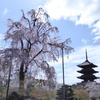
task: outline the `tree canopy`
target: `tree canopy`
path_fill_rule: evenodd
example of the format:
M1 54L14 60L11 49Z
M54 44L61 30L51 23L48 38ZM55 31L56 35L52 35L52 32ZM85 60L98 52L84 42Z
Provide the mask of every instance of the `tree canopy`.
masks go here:
M61 53L61 49L62 47L66 54L70 53L73 48L68 44L71 42L70 38L66 39L64 42L60 42L59 39L59 37L55 35L54 34L59 32L57 27L53 27L49 21L49 15L41 8L37 9L39 10L35 10L33 9L27 12L27 16L22 9L22 16L20 20L18 21L13 21L12 19L8 19L8 29L5 35L5 39L6 41L9 40L11 41L11 47L6 49L4 52L5 52L5 56L9 58L9 57L13 59L9 59L8 63L9 63L9 61L13 60L12 64L14 69L15 67L19 73L19 80L22 81L25 79L25 75L28 74L29 74L29 68L31 68L31 73L35 75L35 76L37 75L39 71L43 71L44 74L45 72L46 79L47 79L49 83L55 81L56 77L56 75L54 67L50 67L48 63L48 61L52 60L57 61L58 57L60 57ZM6 60L2 61L5 62ZM21 82L20 86L22 84ZM8 66L8 64L6 65ZM5 67L4 65L3 67Z

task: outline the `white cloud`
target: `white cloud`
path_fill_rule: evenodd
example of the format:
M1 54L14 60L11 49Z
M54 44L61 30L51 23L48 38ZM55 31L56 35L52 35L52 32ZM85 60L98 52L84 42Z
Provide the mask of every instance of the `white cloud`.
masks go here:
M0 40L3 40L4 38L4 34L0 34Z
M8 9L9 8L5 8L3 12L3 15L5 15L9 12Z
M74 53L73 51L69 56L69 58L68 60L66 56L65 55L64 60L65 64L64 62L65 74L65 83L68 84L73 84L83 81L77 78L77 77L82 75L76 71L80 70L81 70L81 69L77 67L77 65L85 61L86 58L85 53L85 49L87 49L88 56L88 60L98 66L99 67L95 68L96 71L100 71L100 60L99 62L100 56L100 45L98 46L94 46L90 45L92 46L87 46L81 47L76 49ZM55 63L51 62L50 65L54 66L57 73L58 78L58 82L61 83L63 82L62 77L62 66L61 57L60 60L59 59L57 63ZM98 77L100 76L100 72L95 75ZM100 81L98 80L95 81L99 81L100 84Z
M95 28L92 31L96 38L94 38L94 41L96 41L100 38L97 37L100 35L100 10L99 12L100 6L100 0L50 0L45 4L44 8L45 8L52 19L59 19L63 18L67 20L68 19L74 21L76 25L79 24L84 24L90 26L88 27ZM95 29L95 33L94 31Z
M100 19L93 25L94 29L91 31L95 34L94 41L95 42L99 40L100 40Z
M85 44L87 43L87 40L85 39L80 40Z

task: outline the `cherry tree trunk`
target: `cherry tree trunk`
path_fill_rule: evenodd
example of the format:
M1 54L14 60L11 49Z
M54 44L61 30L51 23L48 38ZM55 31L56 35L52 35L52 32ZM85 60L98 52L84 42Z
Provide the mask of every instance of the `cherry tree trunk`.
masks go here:
M25 91L24 84L25 74L24 70L23 66L24 68L23 62L20 67L19 78L19 90L18 88L19 92L20 95L25 95Z

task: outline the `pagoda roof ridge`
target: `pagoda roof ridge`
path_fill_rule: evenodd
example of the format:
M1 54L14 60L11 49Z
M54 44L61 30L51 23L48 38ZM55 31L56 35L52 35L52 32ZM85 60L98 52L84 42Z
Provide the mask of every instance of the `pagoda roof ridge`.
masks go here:
M89 66L93 67L97 67L97 65L95 65L86 59L84 62L76 66L81 67Z

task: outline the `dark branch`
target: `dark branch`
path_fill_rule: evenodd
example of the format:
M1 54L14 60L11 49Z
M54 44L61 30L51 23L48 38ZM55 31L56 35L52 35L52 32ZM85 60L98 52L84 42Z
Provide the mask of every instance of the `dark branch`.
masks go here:
M37 57L43 50L42 48L33 58L28 62L31 63L33 59Z
M21 50L22 50L24 45L22 39L20 40L21 42Z
M26 20L27 20L27 21L29 25L30 30L31 28L30 20L27 18L26 18L23 10L21 10L23 15L22 17Z

